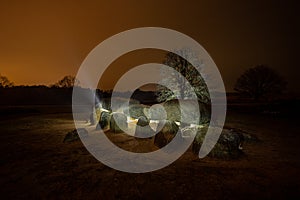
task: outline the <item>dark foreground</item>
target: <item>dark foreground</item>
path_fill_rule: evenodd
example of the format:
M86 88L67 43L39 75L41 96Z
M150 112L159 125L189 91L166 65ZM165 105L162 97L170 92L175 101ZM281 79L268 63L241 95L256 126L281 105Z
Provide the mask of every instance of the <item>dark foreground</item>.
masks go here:
M65 114L41 114L13 116L1 119L0 126L1 156L0 165L0 185L1 199L293 199L300 199L300 170L299 147L300 141L298 120L290 120L267 116L259 116L235 114L228 114L226 125L246 130L259 138L259 142L244 144L244 156L235 160L223 160L211 158L199 159L189 150L178 160L169 166L161 170L144 174L131 174L117 171L103 165L90 155L80 141L69 143L62 143L66 133L74 129L71 113ZM127 142L128 138L121 134L113 136L117 144L127 149L134 148L137 152L141 145L135 146L136 141ZM145 142L144 148L149 148ZM125 146L129 144L134 146Z

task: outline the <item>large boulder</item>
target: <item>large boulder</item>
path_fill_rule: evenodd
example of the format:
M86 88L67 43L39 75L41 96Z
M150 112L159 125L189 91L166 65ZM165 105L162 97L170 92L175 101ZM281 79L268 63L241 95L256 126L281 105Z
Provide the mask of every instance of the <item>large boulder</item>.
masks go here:
M109 129L109 127L111 116L109 112L102 111L100 115L99 123L97 125L96 130L103 129L101 130L105 130L104 131Z
M137 125L144 127L145 126L149 125L150 121L147 117L143 116L140 116L138 119Z
M157 128L157 130L161 130L155 135L154 143L157 147L161 148L168 144L175 136L177 133L179 129L179 127L174 121L170 121L167 120L159 122L159 124Z
M95 123L98 123L100 120L101 114L102 110L101 112L101 107L98 106L98 104L95 108Z
M147 135L151 139L154 134L155 133L154 130L153 131L149 125L150 121L150 120L144 116L142 116L138 118L137 126L136 127L135 136L140 137L146 138Z
M110 130L115 133L120 133L126 131L128 129L127 116L125 114L121 113L112 113L110 121Z
M142 116L147 117L145 114L144 110L147 109L149 109L149 106L141 104L131 104L133 105L129 105L129 107L123 109L124 113L125 114L133 118L137 119Z
M155 120L166 120L167 118L167 114L165 109L162 104L156 104L152 105L150 108L146 108L145 107L144 112L148 119Z
M76 129L67 133L63 141L64 143L67 142L72 142L76 141L80 139L79 135L83 137L89 136L88 135L88 134L87 130L83 128L78 128L80 129Z
M238 132L231 130L227 129L223 129L221 134L217 142L214 147L207 156L219 158L236 158L242 155L242 147L244 140L243 134L241 134ZM206 133L208 129L208 125L201 128L198 128L196 136L192 146L192 149L195 154L198 154L201 146L202 146ZM214 127L217 128L219 127ZM209 142L211 141L206 141Z

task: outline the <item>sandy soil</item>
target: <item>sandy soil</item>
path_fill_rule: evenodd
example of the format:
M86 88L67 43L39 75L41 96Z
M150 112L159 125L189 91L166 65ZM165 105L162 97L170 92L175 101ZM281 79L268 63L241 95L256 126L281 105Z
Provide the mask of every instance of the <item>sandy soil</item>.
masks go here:
M1 199L293 199L300 199L300 162L299 155L300 151L299 144L300 140L298 119L290 120L277 118L236 114L229 114L227 119L226 126L241 128L258 137L261 141L253 143L245 143L244 148L244 156L236 160L224 160L208 158L200 160L189 150L179 159L168 167L158 171L142 174L131 174L117 171L102 164L89 154L80 141L69 143L62 143L67 132L73 130L74 126L71 114L42 114L27 116L11 117L0 121L1 158L0 163L0 183ZM154 149L150 142L142 142L119 133L119 135L110 135L110 139L125 149L137 152L150 151Z

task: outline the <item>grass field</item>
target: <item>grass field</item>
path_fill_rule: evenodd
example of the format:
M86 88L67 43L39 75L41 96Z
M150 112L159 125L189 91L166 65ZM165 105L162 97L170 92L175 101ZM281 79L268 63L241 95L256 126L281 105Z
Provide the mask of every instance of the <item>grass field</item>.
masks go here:
M138 199L142 198L147 199L293 199L300 199L300 169L299 126L298 119L294 120L267 116L241 114L234 112L227 114L226 127L241 128L258 137L260 141L255 143L245 143L244 148L244 156L234 160L225 160L207 157L201 160L196 157L190 149L179 159L169 166L158 171L144 174L133 174L120 172L105 166L95 159L85 148L80 141L69 143L63 143L63 139L68 132L75 128L69 108L64 108L64 113L54 112L54 108L43 107L43 111L35 108L39 112L16 112L10 115L2 115L0 123L1 158L0 165L0 183L1 199ZM127 150L138 152L150 151L155 150L151 140L138 140L124 134L111 134L107 132L108 137L117 145ZM57 108L58 112L63 108Z

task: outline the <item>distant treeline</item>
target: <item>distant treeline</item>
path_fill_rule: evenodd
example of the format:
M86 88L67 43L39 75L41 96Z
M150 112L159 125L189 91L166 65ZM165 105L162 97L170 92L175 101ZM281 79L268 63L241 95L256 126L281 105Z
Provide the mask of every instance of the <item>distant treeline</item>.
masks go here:
M72 94L73 88L61 88L42 86L14 86L16 87L4 88L0 88L0 105L72 105ZM136 90L131 97L132 98L146 104L152 103L156 103L156 97L154 92L146 91ZM95 91L91 90L91 89L79 88L83 98L81 102L75 102L80 105L82 102L86 102L84 98L88 98L92 99L95 95ZM97 89L96 92L98 99L109 98L111 97L112 91L110 90L105 91ZM116 92L116 96L121 97L127 96L128 92Z
M0 105L71 105L72 101L72 88L51 88L44 86L33 86L29 87L20 87L4 88L0 88Z

